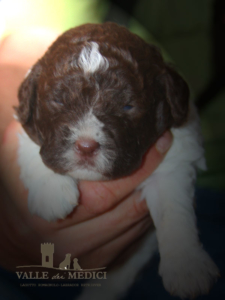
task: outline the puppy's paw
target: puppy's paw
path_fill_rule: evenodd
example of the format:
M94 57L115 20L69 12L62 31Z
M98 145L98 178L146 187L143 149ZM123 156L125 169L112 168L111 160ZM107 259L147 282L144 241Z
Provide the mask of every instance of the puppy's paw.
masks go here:
M78 203L79 194L76 183L71 177L65 175L61 175L54 172L49 168L45 166L39 153L40 151L40 147L32 141L24 131L18 135L19 140L18 157L18 163L20 167L20 178L25 186L28 190L28 205L30 212L39 216L49 221L53 221L57 219L65 218L73 209Z
M216 280L219 275L219 271L217 267L207 253L200 247L196 249L188 249L184 252L180 253L174 252L162 258L159 269L159 273L162 277L164 286L167 291L174 296L177 296L181 298L193 298L199 295L208 293L212 285Z
M29 185L28 206L30 212L39 216L43 218L48 221L54 221L58 219L62 219L66 217L74 208L78 204L79 192L75 182L72 178L51 172L50 176L44 176L36 180L31 184Z

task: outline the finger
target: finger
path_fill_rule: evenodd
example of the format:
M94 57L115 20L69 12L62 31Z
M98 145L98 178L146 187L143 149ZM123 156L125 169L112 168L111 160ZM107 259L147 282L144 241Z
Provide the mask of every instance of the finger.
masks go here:
M56 243L61 243L61 247L65 248L64 250L72 247L71 251L76 253L77 256L79 256L103 245L109 242L125 232L137 223L144 218L149 215L145 201L141 201L142 204L140 204L140 192L136 192L130 196L122 202L118 204L115 208L95 218L58 231L54 238ZM76 243L72 243L73 237L76 239ZM72 238L68 240L68 236Z
M0 138L2 141L2 135L7 126L13 119L13 115L16 111L12 107L18 105L18 100L17 96L19 84L21 83L27 70L24 68L16 66L5 64L1 64L0 62ZM1 56L1 50L0 52L0 58Z
M21 126L18 122L14 121L9 125L4 133L1 143L0 152L0 165L1 175L3 175L4 173L3 179L5 178L9 178L11 174L12 175L13 175L12 170L16 169L16 172L19 173L19 168L17 162L17 153L18 143L17 134L22 131L21 130Z
M46 50L52 43L56 39L59 34L59 32L46 28L42 29L42 28L23 29L12 34L5 38L1 44L1 49L0 47L1 54L0 59L0 63L11 65L18 65L23 67L30 68L36 61L38 59L43 55ZM23 46L26 45L26 47Z
M151 218L147 217L142 220L130 228L124 233L119 236L113 240L102 246L79 257L79 261L84 269L85 268L107 267L122 253L127 249L132 247L132 249L139 244L139 240L142 235L152 226Z
M21 130L21 126L17 121L13 121L7 128L4 134L0 149L0 172L1 180L6 188L10 196L14 200L13 204L19 209L21 213L28 212L27 205L27 192L24 187L22 183L19 179L20 174L20 170L17 161L17 156L18 140L17 135Z

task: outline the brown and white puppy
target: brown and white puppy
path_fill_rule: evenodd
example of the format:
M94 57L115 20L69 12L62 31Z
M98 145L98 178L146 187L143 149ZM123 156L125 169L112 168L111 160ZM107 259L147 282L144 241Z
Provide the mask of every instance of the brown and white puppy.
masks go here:
M180 297L192 296L206 292L218 274L218 270L208 255L202 248L198 238L193 207L194 183L197 168L205 169L204 153L201 143L201 136L197 117L194 109L189 102L189 89L180 75L164 62L157 48L148 44L125 28L112 23L88 24L69 30L58 38L39 61L32 68L19 89L19 106L17 110L18 117L26 132L20 136L19 161L21 168L21 178L29 191L28 202L30 211L49 221L65 217L77 204L79 195L77 187L77 180L105 180L117 178L130 174L139 167L148 148L170 127L175 141L161 165L139 188L147 202L155 225L161 259L159 271L167 290ZM145 242L124 268L111 275L111 279L107 281L107 299L114 299L124 291L132 282L138 269L148 261L155 244L154 235L149 235ZM82 299L90 299L88 291L83 294ZM112 284L119 281L124 283L116 287ZM101 289L103 296L105 291Z

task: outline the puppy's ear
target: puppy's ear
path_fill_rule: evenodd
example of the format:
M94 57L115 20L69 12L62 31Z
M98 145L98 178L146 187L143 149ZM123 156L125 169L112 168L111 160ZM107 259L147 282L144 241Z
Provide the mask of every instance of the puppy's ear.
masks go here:
M32 118L33 120L33 115L36 104L37 92L37 82L41 72L41 67L39 63L36 63L32 68L24 80L19 88L18 95L19 102L19 106L15 107L16 113L17 111L18 118L21 123L28 132L29 133L34 135L35 133L34 124Z
M158 76L156 80L156 90L157 96L161 97L161 108L159 105L159 109L161 113L161 121L165 118L164 122L168 122L171 124L168 126L178 127L182 125L186 121L188 112L189 102L189 89L187 84L181 76L170 66L166 66L166 68L163 73ZM163 113L167 115L163 117ZM168 117L169 113L170 117Z

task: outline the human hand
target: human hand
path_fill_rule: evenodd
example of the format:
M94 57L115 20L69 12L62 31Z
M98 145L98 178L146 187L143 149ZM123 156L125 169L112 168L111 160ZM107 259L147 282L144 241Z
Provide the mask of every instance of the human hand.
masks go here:
M151 221L145 201L138 201L140 196L140 192L133 192L136 187L146 178L151 174L162 160L172 140L171 135L168 131L158 141L158 145L164 144L163 154L156 149L157 145L152 147L148 152L140 169L130 176L112 181L104 182L80 182L79 188L81 196L79 206L64 220L60 220L56 222L50 223L36 216L32 216L28 210L27 201L27 192L19 178L20 171L17 162L17 150L18 144L17 135L21 128L19 123L13 122L6 130L0 152L0 162L1 178L7 193L7 197L1 203L1 229L11 245L15 244L15 250L19 247L21 253L14 253L15 262L10 261L15 265L27 264L30 260L37 264L39 259L40 247L40 242L51 242L55 244L55 261L57 265L60 262L66 253L71 253L73 257L78 257L81 265L89 268L99 266L106 266L112 261L125 249L145 232L151 224ZM4 259L4 264L8 261Z

